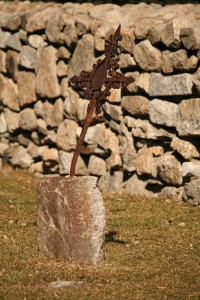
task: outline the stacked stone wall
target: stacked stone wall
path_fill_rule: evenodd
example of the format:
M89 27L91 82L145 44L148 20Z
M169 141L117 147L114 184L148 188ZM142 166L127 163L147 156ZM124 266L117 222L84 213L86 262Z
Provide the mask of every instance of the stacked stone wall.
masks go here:
M35 2L37 3L23 2L18 3L0 2L0 165L10 164L15 167L27 168L35 174L56 173L63 175L69 174L70 163L87 109L88 103L81 92L75 91L69 82L69 78L83 70L91 70L93 63L103 55L107 38L121 22L123 39L120 43L120 68L123 73L134 76L135 81L125 91L113 90L111 96L103 105L105 122L101 123L95 118L89 128L77 167L77 175L94 175L99 177L99 188L105 192L125 192L150 196L160 193L166 196L190 201L194 204L199 204L200 158L200 36L200 5L191 4L162 6L153 4L149 5L145 4L119 6L114 4L94 5L90 3L78 4L69 3L63 4Z

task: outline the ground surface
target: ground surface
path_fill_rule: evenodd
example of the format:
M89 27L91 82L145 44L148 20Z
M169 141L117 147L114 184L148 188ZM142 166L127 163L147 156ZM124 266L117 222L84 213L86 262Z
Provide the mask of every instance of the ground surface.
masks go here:
M117 196L105 199L107 218L107 241L105 246L106 260L101 266L76 266L63 261L52 261L38 256L37 246L36 206L35 197L37 180L26 172L18 171L2 170L0 174L0 299L14 300L31 299L35 300L68 299L92 299L96 300L113 299L119 300L124 299L154 299L200 299L200 210L187 204L168 200L155 200L123 196ZM48 284L55 280L82 281L82 285L73 287L61 288L50 288Z

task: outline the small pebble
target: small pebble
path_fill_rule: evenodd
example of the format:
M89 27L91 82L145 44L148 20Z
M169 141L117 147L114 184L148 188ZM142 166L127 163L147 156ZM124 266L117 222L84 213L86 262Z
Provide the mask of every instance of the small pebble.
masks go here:
M70 287L77 286L83 284L83 282L81 281L71 281L57 280L59 281L54 281L49 284L49 285L51 288L55 288Z

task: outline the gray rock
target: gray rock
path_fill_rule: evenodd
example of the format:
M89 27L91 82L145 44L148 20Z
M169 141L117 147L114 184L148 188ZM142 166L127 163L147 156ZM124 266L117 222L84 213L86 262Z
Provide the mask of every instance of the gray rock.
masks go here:
M70 87L69 87L66 92L66 97L64 103L64 108L66 115L68 118L76 120L77 118L77 110L78 106L79 94Z
M4 113L6 124L7 124L8 132L12 133L19 128L19 114L7 108L5 108Z
M13 13L9 14L9 16L5 24L4 23L4 28L9 29L7 30L14 31L19 30L19 29L21 25L21 15L17 13Z
M124 193L125 193L138 196L142 196L146 197L151 198L154 196L153 192L147 189L147 182L144 181L138 178L137 174L132 175L127 181L124 182Z
M20 106L23 107L35 102L36 101L35 84L35 74L31 72L19 71L21 72L18 72L17 80L19 97Z
M75 20L73 16L69 16L67 13L66 15L62 15L61 24L61 26L64 26L63 37L63 39L67 46L70 47L73 43L77 43L78 42L78 38L75 27Z
M127 78L129 76L133 77L134 81L130 84L127 86L127 90L130 92L135 94L138 93L139 90L137 84L137 80L139 79L140 75L141 74L137 71L133 71L135 72L127 72L126 74Z
M59 158L58 154L58 150L55 148L50 148L47 146L41 146L43 147L39 147L38 152L39 156L41 157L43 161L54 161L58 162Z
M121 104L124 109L134 116L143 116L148 115L149 109L149 100L146 98L142 96L124 96L122 99L122 100Z
M69 174L70 172L70 168L73 155L73 153L71 152L66 152L62 150L60 151L59 152L59 173L63 175L64 174ZM79 156L77 161L76 170L76 175L80 175L84 176L85 175L89 175L89 172L87 167L84 161L81 156Z
M7 51L6 60L6 68L9 75L16 81L17 81L18 69L19 58L19 54L16 51L10 50Z
M159 159L158 157L165 153L162 147L158 146L147 148L145 145L143 148L138 151L138 153L135 164L136 166L136 171L138 175L146 175L151 176L154 178L156 178L158 173L158 169Z
M178 49L179 48L181 43L180 38L180 30L177 26L177 25L176 21L173 21L169 23L163 28L162 33L161 39L164 45L165 45L170 48L174 49Z
M56 56L56 50L53 46L48 46L42 50L38 60L38 65L36 79L36 91L39 95L43 97L54 98L59 96L60 94L60 87L58 81L57 75Z
M80 121L83 121L85 118L86 117L89 103L89 100L84 99L80 98L78 98L76 110L77 119Z
M48 133L47 126L46 122L42 119L37 119L37 125L38 131L44 135L47 135Z
M200 155L196 148L193 144L188 141L185 141L180 139L176 137L173 137L173 138L170 145L171 146L173 150L177 151L181 156L187 160L191 160L193 158L198 158Z
M175 52L165 51L162 52L162 71L167 74L169 74L173 72L175 70L183 72L192 71L196 70L197 66L198 60L197 56L192 55L189 59L186 50L182 49Z
M19 111L20 107L19 106L18 92L16 84L14 83L12 79L9 79L0 74L0 99L3 103L6 106L15 111Z
M7 126L4 114L2 112L0 115L0 133L5 133L7 130Z
M2 73L6 73L6 53L5 52L0 50L0 72Z
M0 28L0 49L6 49L7 45L7 42L11 35L11 34L10 32L2 31Z
M27 44L28 42L28 35L26 31L22 29L20 29L19 32L19 38L23 43Z
M66 48L66 47L63 46L59 47L57 51L57 55L58 59L69 59L71 55L70 51Z
M157 99L153 99L155 100L150 101L149 106L149 114L150 120L152 123L166 126L171 127L176 127L177 119L178 105L174 103Z
M105 160L104 160L101 158L94 155L91 155L89 160L88 169L90 174L93 175L98 176L102 176L106 174L106 164Z
M186 177L200 177L200 161L198 160L193 160L189 162L185 162L182 164L183 176Z
M39 162L34 163L33 162L29 168L29 172L32 173L39 174L37 173L41 174L44 173L44 163L41 161L37 161Z
M193 82L195 89L199 94L200 92L200 69L199 67L196 73L194 73L193 78Z
M22 49L22 45L20 40L19 38L19 34L18 32L14 34L9 37L6 43L6 45L7 47L17 51L20 51Z
M62 60L61 59L58 63L57 68L57 73L58 77L66 77L68 74L68 64L67 64Z
M121 89L112 89L110 90L111 94L107 99L108 99L108 102L115 104L116 102L116 104L121 102Z
M12 153L11 154L10 163L14 166L18 166L25 169L29 167L33 161L29 154L27 153L27 149L21 146L16 146L10 149Z
M75 149L77 141L76 138L76 133L78 126L78 125L75 121L66 119L60 124L58 128L56 140L58 148L66 151L70 151Z
M19 57L19 64L24 67L28 69L35 69L36 63L36 50L29 46L23 46L20 52Z
M137 79L135 83L135 85L141 89L143 91L148 94L149 94L149 90L150 78L150 74L148 73L141 73L139 77Z
M187 183L184 185L183 200L188 202L195 206L199 206L200 204L200 178L195 178L197 179L193 179L188 183Z
M199 22L194 25L194 26L183 28L182 27L180 32L181 40L181 41L186 49L189 50L197 50L199 49L200 39L199 34L200 24Z
M31 134L31 138L33 142L37 145L40 145L41 144L41 140L39 136L39 133L37 131L33 131Z
M125 129L122 131L122 124L120 124L120 129L121 133L119 136L119 149L121 157L122 157L123 169L129 172L131 172L135 171L135 162L137 155L136 150L134 146L134 139L133 141L132 133L128 131L124 124ZM125 122L122 119L121 123Z
M105 175L104 175L100 177L98 182L98 186L101 192L105 193L104 194L108 193L110 196L110 193L117 193L122 192L123 188L122 186L123 182L123 172L121 171L115 171L114 173L113 171L111 175L108 171Z
M67 97L68 94L69 84L68 78L64 78L66 77L62 78L60 83L61 95L63 98Z
M195 98L193 99L183 100L179 105L179 110L177 116L177 124L176 128L180 136L199 136L200 134L200 100L199 98Z
M42 107L42 112L41 116L45 121L47 125L47 126L54 127L58 127L62 122L64 118L64 106L63 102L61 98L60 98L55 101L54 105L50 103L47 101L45 101Z
M27 149L28 154L34 159L38 159L40 155L39 154L39 148L41 147L39 147L32 142L29 142Z
M181 201L183 197L183 187L179 187L179 188L167 186L165 187L161 190L161 195L165 197L166 198L174 200L179 200Z
M32 32L31 33L41 30L45 30L49 19L52 15L56 13L56 12L59 8L57 5L52 3L50 6L46 7L44 7L38 11L37 10L33 13L29 15L27 15L25 25L23 29L24 29L28 32Z
M182 168L180 162L172 155L168 153L165 153L162 157L161 155L158 165L158 173L162 180L168 184L170 185L177 186L182 184Z
M102 38L98 38L96 35L94 38L95 45L95 49L98 51L103 52L105 49L105 40Z
M69 67L68 77L70 78L75 75L79 75L82 69L83 70L90 71L95 61L94 52L94 39L92 35L90 34L85 34L79 41L75 50L72 57Z
M148 139L157 140L165 138L172 138L172 134L161 128L158 128L149 123L149 121L147 120L142 120L138 119L136 120L132 120L132 125L131 123L133 137L136 137Z
M119 64L120 68L128 68L135 67L136 65L136 63L133 57L128 53L121 53L120 56Z
M34 112L35 111L30 108L25 108L24 110L20 111L19 116L19 127L24 130L31 131L35 130L37 127L37 120L36 116Z
M192 85L193 87L192 79L192 75L187 73L169 76L164 76L160 74L155 73L151 73L150 76L150 80L149 95L153 97L160 96L176 96L180 95L181 96L188 95L192 95Z
M133 31L128 28L123 27L121 30L122 39L123 40L119 41L119 47L126 52L128 52L132 54L133 53L133 49L135 42L135 37Z
M58 44L63 42L62 33L61 34L62 27L60 25L60 18L61 16L60 12L52 15L48 20L46 30L45 32L48 39L51 43L58 43Z
M67 178L57 176L55 177L41 180L38 185L37 193L38 211L37 223L38 225L38 246L41 254L50 258L62 258L74 263L89 264L96 264L100 262L104 259L103 246L105 238L105 210L102 197L97 186L97 178L92 176L74 177ZM78 220L82 220L81 226Z
M91 20L90 17L86 14L80 14L79 16L75 17L75 29L76 33L78 36L82 36L88 33L90 25Z
M116 121L120 121L122 117L122 108L119 106L111 104L107 102L106 101L104 105L103 103L103 108L106 113L114 120Z
M159 71L161 68L161 53L157 48L153 47L149 41L150 40L146 40L141 42L140 43L135 45L133 51L134 57L140 68L145 71Z
M33 34L29 36L28 39L29 45L34 48L37 49L40 47L42 47L48 44L44 41L44 40L43 36L37 34Z
M19 134L18 136L18 140L19 144L21 144L23 146L28 147L28 146L31 142L30 138L29 137L26 133L22 133L24 134Z

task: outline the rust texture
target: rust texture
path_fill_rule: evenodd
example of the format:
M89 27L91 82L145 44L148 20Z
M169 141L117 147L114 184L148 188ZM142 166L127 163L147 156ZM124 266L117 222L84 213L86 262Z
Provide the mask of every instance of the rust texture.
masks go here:
M120 24L114 34L115 35L110 35L109 39L108 44L105 51L105 59L99 59L96 64L93 65L93 69L89 72L82 70L79 76L73 76L70 80L75 87L84 89L85 91L84 95L86 99L90 100L88 107L87 114L85 118L80 136L78 140L74 154L72 160L70 170L70 176L75 176L75 171L77 160L79 156L83 143L86 133L91 121L94 111L98 116L101 112L101 105L106 98L110 95L110 89L112 88L117 89L121 88L125 88L135 80L131 77L125 77L123 73L118 72L119 67L118 60L119 62L118 51L118 43L122 38L120 34L121 26Z

